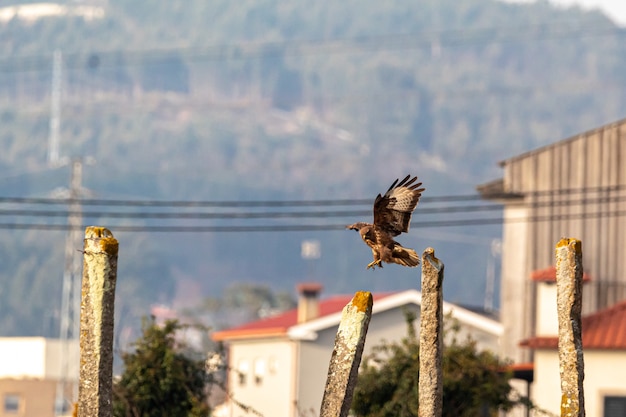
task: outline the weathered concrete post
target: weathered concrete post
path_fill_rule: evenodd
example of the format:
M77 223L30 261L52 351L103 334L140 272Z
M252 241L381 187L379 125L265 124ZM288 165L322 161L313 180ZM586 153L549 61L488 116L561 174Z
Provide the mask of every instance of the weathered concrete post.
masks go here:
M80 361L78 403L78 417L108 417L112 415L112 378L113 356L114 301L117 272L118 242L107 228L100 227L87 227L85 234L80 329Z
M356 385L359 367L364 346L368 327L372 312L373 300L371 292L356 292L353 298L344 308L335 341L335 346L330 361L327 380L321 407L320 417L347 417L350 409L354 390Z
M562 396L561 401L561 417L585 417L583 384L584 374L583 352L581 328L582 292L583 275L581 240L571 239L564 238L559 241L556 246L557 307L558 311L558 346Z
M418 417L437 417L442 415L443 378L442 373L443 327L443 300L442 289L444 265L435 255L433 248L427 248L422 255L422 282L421 286L422 294L420 321L419 386L418 400L419 404Z

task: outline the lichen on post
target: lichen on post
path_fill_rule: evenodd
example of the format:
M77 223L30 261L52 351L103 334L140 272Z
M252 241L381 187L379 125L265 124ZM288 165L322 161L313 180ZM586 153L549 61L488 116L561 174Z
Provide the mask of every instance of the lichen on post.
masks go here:
M443 298L442 289L444 265L440 260L435 257L434 249L427 247L422 256L422 296L420 320L419 389L418 398L419 406L418 417L437 417L442 415L443 380L442 373L443 327Z
M583 273L582 260L582 246L580 240L563 238L556 244L557 309L558 313L558 343L559 365L561 381L561 417L585 417L583 384L584 376L584 368L581 323Z
M355 294L353 298L344 308L335 341L335 346L330 361L327 380L321 407L320 417L347 417L351 406L354 389L357 381L358 371L365 342L368 327L372 312L373 300L371 293L360 291Z
M80 330L80 360L78 406L78 417L107 417L112 415L112 385L113 351L114 303L117 274L118 242L107 228L90 226L85 230Z

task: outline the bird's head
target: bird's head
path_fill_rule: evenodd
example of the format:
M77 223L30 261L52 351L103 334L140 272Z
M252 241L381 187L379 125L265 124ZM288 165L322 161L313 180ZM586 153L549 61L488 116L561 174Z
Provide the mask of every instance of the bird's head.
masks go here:
M358 231L365 226L369 225L368 224L363 222L359 222L349 225L347 225L346 228L347 229Z

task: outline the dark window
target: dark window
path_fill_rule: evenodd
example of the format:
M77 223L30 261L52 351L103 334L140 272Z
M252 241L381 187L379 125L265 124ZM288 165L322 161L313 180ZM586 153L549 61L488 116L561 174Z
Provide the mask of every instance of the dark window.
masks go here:
M239 383L242 387L243 386L246 384L246 374L239 372L238 375Z
M16 413L19 411L20 407L20 395L18 394L5 394L4 399L4 412L7 413Z
M605 396L604 399L604 417L626 417L626 397L622 396Z

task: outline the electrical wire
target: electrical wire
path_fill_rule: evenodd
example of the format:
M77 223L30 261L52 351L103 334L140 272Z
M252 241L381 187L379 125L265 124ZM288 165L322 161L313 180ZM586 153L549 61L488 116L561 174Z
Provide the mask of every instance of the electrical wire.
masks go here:
M532 198L522 199L522 195L512 194L493 194L494 198L520 198L519 204L533 209L581 206L582 213L555 213L525 217L504 219L503 216L472 218L440 219L413 221L413 228L445 227L502 224L510 222L532 222L610 217L620 217L626 215L626 210L608 210L587 212L583 209L587 205L605 205L626 201L626 196L610 194L625 189L625 184L605 187L587 187L572 189L546 190L524 194ZM80 216L84 218L149 219L229 219L330 218L334 217L353 218L371 216L371 209L365 210L274 211L182 212L177 211L163 212L142 211L138 212L111 211L51 210L34 210L30 208L0 208L0 216L27 217L64 218ZM223 201L147 200L63 199L16 197L0 197L0 203L27 205L35 204L63 204L94 205L104 207L126 206L133 207L165 207L178 208L217 207L237 208L266 207L321 207L336 204L353 205L372 204L371 200L305 200ZM235 232L324 231L345 229L344 224L304 224L228 225L123 225L109 226L119 231L140 232L177 232L184 233ZM417 213L421 215L451 213L461 214L499 211L503 209L502 204L454 205L435 207L426 207L422 204ZM58 223L25 223L16 221L0 223L0 229L71 230L72 226ZM459 202L485 198L477 195L449 195L424 198L422 203ZM554 200L555 196L564 196L567 198ZM541 197L550 197L549 201L542 201ZM583 197L571 197L584 193Z
M373 198L363 199L330 199L308 200L269 200L249 201L183 200L145 200L123 199L82 199L35 197L22 197L0 196L0 203L13 203L39 205L64 205L79 204L85 206L117 206L140 207L170 207L181 208L204 207L236 208L245 207L312 207L373 205ZM450 202L479 201L528 197L530 198L547 196L604 193L626 190L626 184L617 185L571 188L513 193L471 194L432 196L424 196L420 199L420 203ZM580 201L588 202L589 198Z
M342 217L355 217L371 215L371 210L314 211L251 212L147 212L93 211L49 210L15 209L0 209L0 216L39 217L58 217L81 216L87 218L113 218L136 219L260 219L283 218L319 218ZM548 207L579 206L587 204L601 204L622 202L626 201L626 196L603 196L599 197L588 197L573 200L541 201L526 204L526 206L535 208ZM502 204L462 205L460 206L426 207L422 205L417 213L422 214L459 213L497 211L502 209Z
M341 217L352 217L367 216L372 214L372 210L315 211L254 212L125 212L89 211L41 210L19 209L0 209L0 216L39 217L58 217L81 216L88 218L94 218L159 219L259 219L282 218L318 218ZM432 208L420 208L420 214L433 213L457 213L501 210L502 206L497 204L481 205Z
M218 226L196 225L189 226L177 225L111 225L106 227L121 232L155 232L198 233L221 232L276 232L299 231L329 231L346 229L344 224L300 224L298 225L263 225L241 226ZM626 216L626 210L613 210L611 211L603 211L576 213L557 213L514 218L505 218L501 216L489 218L451 219L443 220L413 221L411 227L422 229L436 227L450 227L484 225L494 225L510 223L594 219ZM6 223L0 223L0 229L23 230L61 230L65 231L74 229L71 225L63 224L19 223ZM87 225L74 227L78 229L84 229Z

